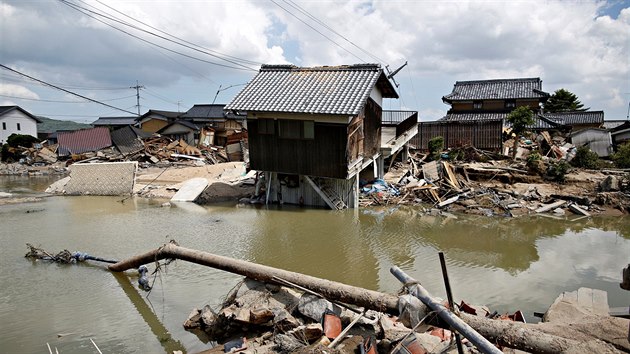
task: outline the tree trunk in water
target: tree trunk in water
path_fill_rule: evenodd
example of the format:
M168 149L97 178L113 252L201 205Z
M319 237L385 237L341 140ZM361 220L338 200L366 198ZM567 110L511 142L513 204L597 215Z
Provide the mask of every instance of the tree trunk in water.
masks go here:
M277 277L291 282L316 292L327 298L382 312L389 312L397 314L397 297L392 295L314 277L245 261L216 255L201 251L189 249L172 244L168 244L162 247L117 263L108 267L111 271L118 272L138 267L142 265L163 259L172 258L179 259L245 276L249 278L264 282L275 283L272 278Z

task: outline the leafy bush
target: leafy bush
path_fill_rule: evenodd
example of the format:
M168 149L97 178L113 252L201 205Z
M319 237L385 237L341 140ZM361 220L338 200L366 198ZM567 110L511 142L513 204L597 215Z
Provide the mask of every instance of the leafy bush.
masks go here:
M614 162L617 167L622 168L629 168L630 166L630 143L626 143L618 147L617 152L612 155L611 158Z
M595 152L591 151L589 147L585 146L581 146L577 148L575 157L571 161L572 166L590 169L597 169L601 167L601 164L598 156Z
M561 160L557 162L552 162L549 166L547 170L547 179L560 183L564 183L566 180L565 176L571 166L564 160Z
M26 135L16 134L15 133L10 135L7 139L7 144L11 147L16 147L20 146L28 148L32 147L32 143L36 143L40 140L30 135Z
M436 136L428 141L428 147L430 155L430 157L434 160L439 160L441 152L444 148L444 138L441 136Z
M531 152L527 157L527 165L529 166L534 163L542 159L542 156L537 152Z

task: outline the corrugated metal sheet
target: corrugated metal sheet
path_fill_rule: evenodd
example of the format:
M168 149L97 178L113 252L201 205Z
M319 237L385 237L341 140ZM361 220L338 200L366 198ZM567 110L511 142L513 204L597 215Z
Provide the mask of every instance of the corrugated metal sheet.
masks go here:
M116 130L111 133L111 138L114 144L123 155L127 155L135 153L144 149L144 145L138 137L137 133L131 126L127 126Z
M327 204L302 176L299 176L299 187L294 188L290 188L285 185L280 185L280 188L283 202L290 204L299 204L301 197L305 205L329 208ZM355 180L353 179L330 179L326 178L326 184L329 189L332 190L351 208L354 203L354 197L353 192ZM277 198L273 200L277 202Z
M86 152L95 151L111 146L112 144L110 133L108 127L96 127L96 128L60 133L58 135L58 141L59 145L58 152L58 156L66 156L72 154L78 154Z
M490 120L486 121L465 122L453 121L446 121L424 122L419 123L418 128L418 134L409 142L421 149L428 149L428 141L433 138L441 135L444 139L445 148L449 148L470 145L480 149L497 150L502 147L502 138L503 124L501 120Z
M260 71L246 86L224 109L231 110L270 112L306 113L345 115L355 115L359 114L375 85L388 86L381 89L385 97L398 97L379 65L375 64L361 64L348 66L302 68L286 65L281 66L263 65Z
M525 99L530 97L535 99L547 97L547 93L542 92L542 80L539 78L518 78L516 79L481 80L471 81L457 81L454 86L452 93L443 97L443 100L448 102L464 100Z

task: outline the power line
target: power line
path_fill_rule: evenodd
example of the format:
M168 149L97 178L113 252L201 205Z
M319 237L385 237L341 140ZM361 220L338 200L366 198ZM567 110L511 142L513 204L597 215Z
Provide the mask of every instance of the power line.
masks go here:
M163 49L192 59L223 67L239 70L258 71L237 62L223 58L213 54L188 45L182 44L165 37L146 30L113 17L86 8L66 0L58 0L63 4L85 15L110 27L132 37ZM163 46L140 37L124 30L96 17L97 16L102 17L107 19L135 29L142 32L146 33L164 40L219 59L226 61L239 66L233 66L219 63L195 57Z
M357 45L352 41L347 38L343 35L338 32L321 20L293 1L291 0L282 0L286 3L294 8L314 21L338 36L365 54L372 58L381 63L386 64L385 61L365 50Z
M26 100L43 102L60 103L82 104L86 102L83 101L77 101L57 100L41 99L35 98L31 98L15 96L0 94L1 97L13 98L15 99ZM131 95L129 96L109 99L105 99L99 100L102 102L106 102L120 100L135 97L135 95Z
M236 60L241 62L259 66L263 64L262 63L240 58L223 53L207 48L184 39L161 30L144 22L139 20L120 11L98 0L95 1L100 4L130 19L148 27L168 36L174 38L183 42L203 49L216 54L222 56ZM78 0L84 3L86 3L82 0Z
M302 19L297 16L287 9L283 7L274 0L270 0L270 1L293 17L295 18L307 26L337 46L353 56L362 62L366 62L364 60L358 56L342 46L329 37L312 26Z
M0 67L28 78L34 81L41 83L45 85L56 89L70 94L101 105L114 109L135 115L136 114L127 110L116 107L100 101L84 96L57 86L44 81L33 77L8 67L0 63Z

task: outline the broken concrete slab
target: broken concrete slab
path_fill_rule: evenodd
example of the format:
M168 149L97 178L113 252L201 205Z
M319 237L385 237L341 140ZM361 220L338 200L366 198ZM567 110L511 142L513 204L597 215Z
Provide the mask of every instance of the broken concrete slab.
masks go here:
M71 178L65 186L65 193L76 195L120 195L131 194L133 190L138 163L134 161L132 162L88 163L84 164L75 163L69 167Z
M71 177L67 176L51 184L45 191L47 193L55 194L64 192L66 184L70 181Z
M537 209L536 210L535 212L538 213L543 213L557 208L567 203L566 202L565 200L561 200L550 204L544 205Z
M321 321L323 315L327 308L333 312L337 315L341 315L341 308L338 306L326 300L316 296L306 293L300 297L298 304L298 311L303 315L312 319L316 321Z
M591 214L576 204L571 204L568 206L571 211L579 215L581 215L589 217L591 216Z
M191 202L195 201L200 194L205 190L209 183L206 178L193 178L184 182L182 186L176 194L172 197L171 202Z

